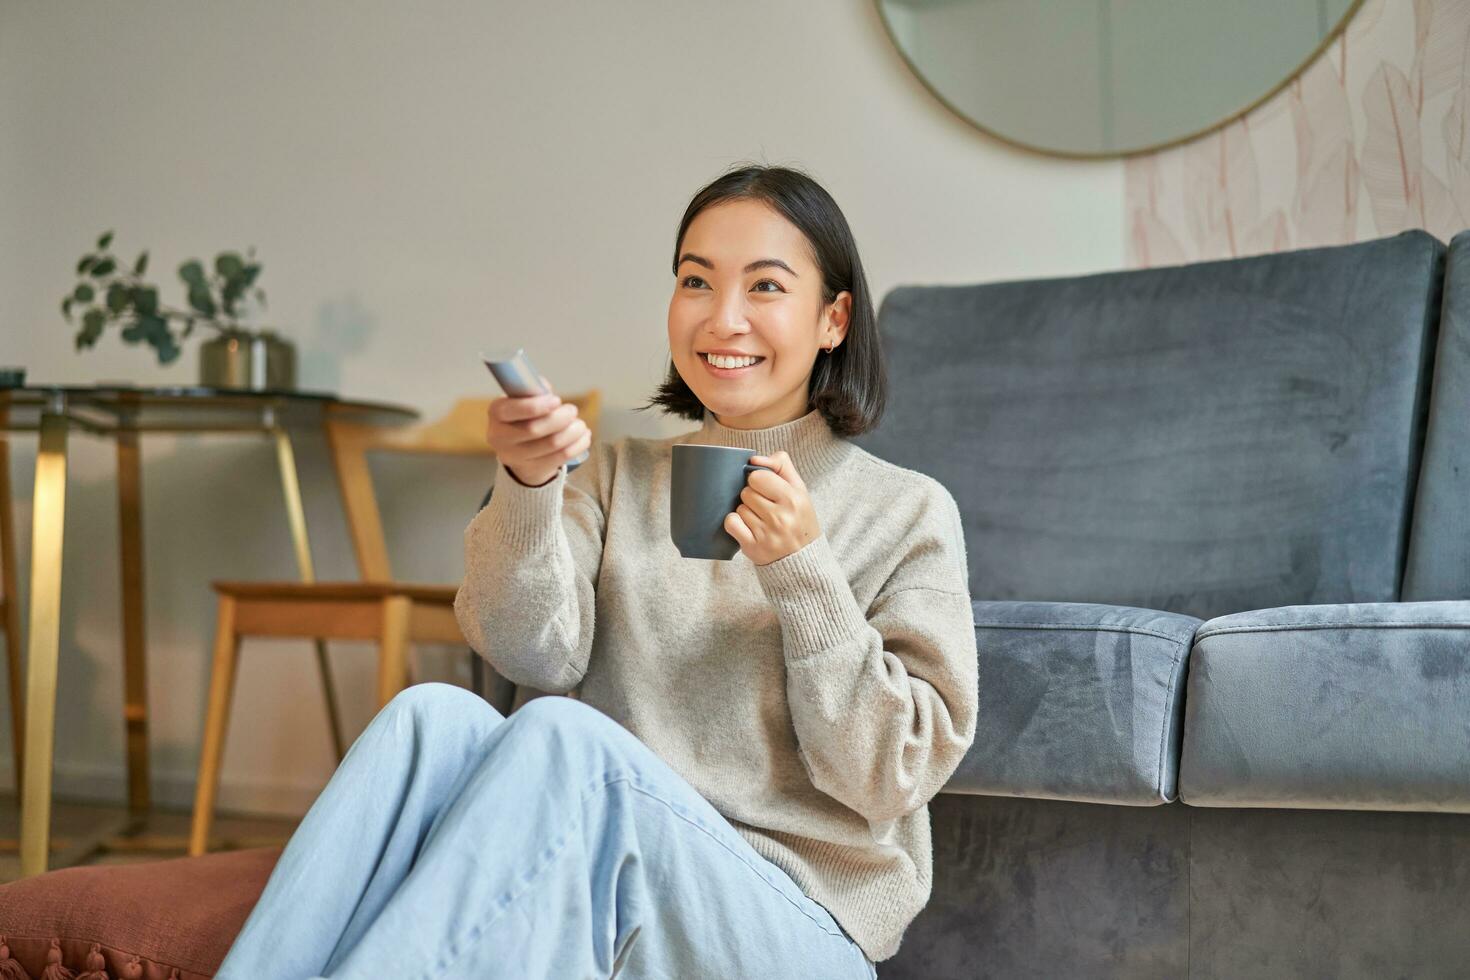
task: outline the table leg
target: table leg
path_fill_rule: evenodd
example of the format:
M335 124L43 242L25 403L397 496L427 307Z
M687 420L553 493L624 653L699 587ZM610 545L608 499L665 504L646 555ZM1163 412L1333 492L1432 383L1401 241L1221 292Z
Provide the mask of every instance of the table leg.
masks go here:
M305 520L303 503L293 449L288 433L284 428L276 428L274 433L285 504L301 581L309 583L315 581L313 564ZM339 764L346 754L325 640L314 640L318 668L322 681L325 702L334 750Z
M124 700L129 812L140 815L150 808L150 800L143 552L141 505L141 474L139 436L137 430L124 425L116 431L118 500L124 657Z
M0 621L6 654L15 786L19 788L23 783L24 697L21 665L22 659L19 620L19 602L16 584L15 532L9 462L8 440L0 435ZM0 404L0 428L4 427L8 408Z
M22 789L21 830L21 876L27 877L47 870L59 651L63 532L65 511L67 419L62 415L46 411L41 417L34 486L24 783Z

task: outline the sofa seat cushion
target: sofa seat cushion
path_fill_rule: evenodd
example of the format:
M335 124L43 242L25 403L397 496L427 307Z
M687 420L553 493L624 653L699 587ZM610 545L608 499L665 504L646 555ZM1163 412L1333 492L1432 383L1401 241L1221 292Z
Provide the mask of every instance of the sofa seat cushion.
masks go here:
M208 854L204 856L134 864L87 866L57 870L0 886L0 940L30 977L41 978L51 949L55 944L63 966L77 973L99 966L87 961L95 952L107 976L119 980L200 980L213 976L261 893L282 849L274 847Z
M1203 806L1449 811L1470 812L1470 600L1289 606L1240 613L1207 620L1196 635L1189 674L1181 772L1181 798L1188 804Z
M1147 609L1086 603L1017 601L974 601L973 606L979 662L979 706L975 741L945 791L1136 805L1158 804L1175 798L1182 681L1191 640L1200 619Z

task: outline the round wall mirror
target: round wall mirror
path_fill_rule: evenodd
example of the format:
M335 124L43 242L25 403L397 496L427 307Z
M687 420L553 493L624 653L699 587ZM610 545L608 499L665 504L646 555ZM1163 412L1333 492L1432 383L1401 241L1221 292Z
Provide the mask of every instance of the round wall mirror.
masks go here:
M1032 150L1068 156L1089 157L1125 155L1153 150L1198 136L1250 110L1285 85L1339 34L1362 0L877 0L879 11L898 50L925 85L952 110L987 133Z

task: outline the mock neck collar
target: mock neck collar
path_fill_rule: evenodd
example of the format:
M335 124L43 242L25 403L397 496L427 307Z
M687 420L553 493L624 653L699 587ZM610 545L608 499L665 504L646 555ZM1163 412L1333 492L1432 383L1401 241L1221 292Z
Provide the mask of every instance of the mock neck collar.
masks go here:
M833 433L819 410L814 409L802 417L779 425L757 429L736 429L721 424L712 413L707 412L700 428L687 434L677 441L699 444L733 446L752 450L753 454L770 455L783 450L791 457L804 481L808 482L832 469L856 449L851 443Z

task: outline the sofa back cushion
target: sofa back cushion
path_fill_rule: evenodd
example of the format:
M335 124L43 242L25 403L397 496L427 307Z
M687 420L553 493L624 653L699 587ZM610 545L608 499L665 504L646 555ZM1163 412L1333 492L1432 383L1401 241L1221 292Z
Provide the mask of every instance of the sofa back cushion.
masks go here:
M1395 600L1404 558L1409 506L1420 447L1444 246L1420 231L1367 243L1176 267L1051 280L954 287L902 287L887 295L879 315L892 386L889 411L879 428L858 441L883 458L932 475L951 489L963 515L974 598L1093 602L1173 611L1203 619L1234 611L1287 604Z
M1443 283L1443 294L1426 439L1418 484L1402 598L1406 601L1470 599L1470 432L1470 313L1470 230L1453 238L1447 254Z

